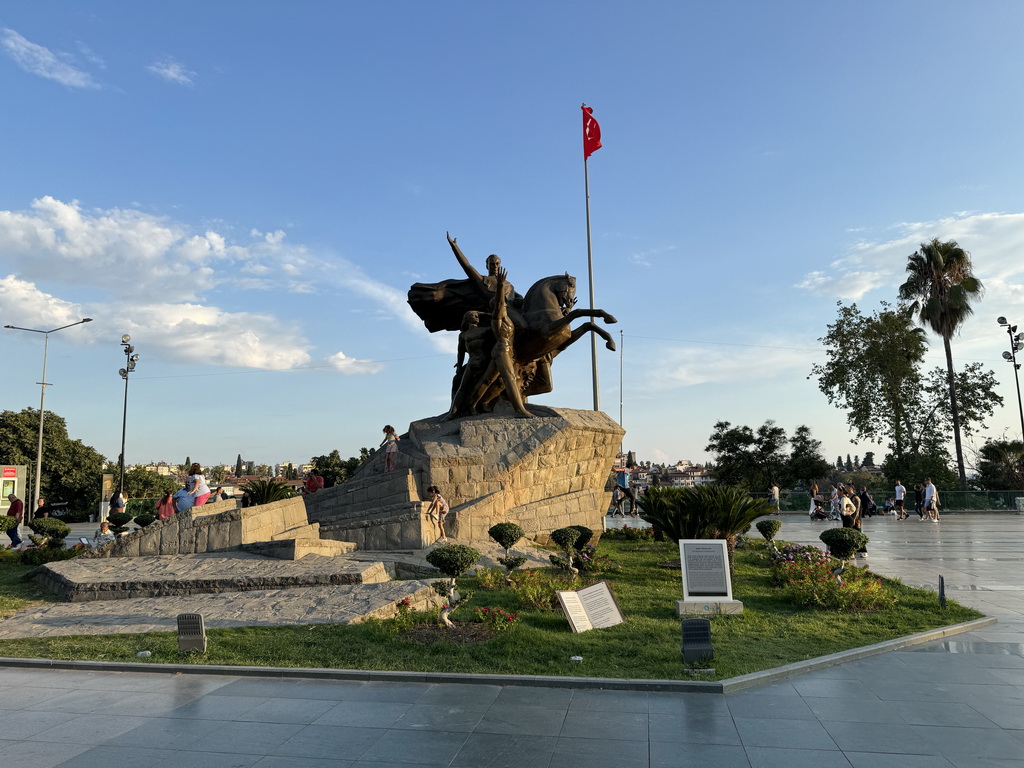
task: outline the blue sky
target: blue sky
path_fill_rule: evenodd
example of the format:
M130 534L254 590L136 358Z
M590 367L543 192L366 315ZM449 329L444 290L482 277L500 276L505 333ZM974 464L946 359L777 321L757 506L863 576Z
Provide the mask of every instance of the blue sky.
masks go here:
M1011 2L787 2L489 3L95 2L7 2L0 19L0 323L48 329L89 315L95 322L52 335L49 348L47 407L67 418L71 434L115 459L119 451L123 400L121 334L130 332L141 358L129 387L127 461L233 462L237 454L260 462L301 461L336 448L346 456L380 442L383 423L399 426L446 410L455 345L453 334L428 334L404 303L409 284L460 276L444 237L449 230L481 270L487 253L499 253L520 291L544 275L570 271L586 304L586 243L580 104L586 101L601 124L604 145L589 162L597 304L619 318L608 330L624 339L622 393L619 354L600 349L601 407L617 420L621 395L626 447L647 460L700 459L714 423L810 425L828 457L885 448L849 442L844 414L830 407L807 374L826 354L818 343L840 299L871 309L894 298L909 254L930 238L955 239L970 252L988 291L952 346L958 363L981 360L997 372L1006 405L991 422L990 435L1020 434L1015 392L997 315L1024 322L1024 157L1021 150L1024 5ZM43 340L34 333L0 332L4 369L1 409L38 407ZM589 344L582 343L557 358L554 391L534 403L591 408ZM932 338L934 364L942 364L941 343Z

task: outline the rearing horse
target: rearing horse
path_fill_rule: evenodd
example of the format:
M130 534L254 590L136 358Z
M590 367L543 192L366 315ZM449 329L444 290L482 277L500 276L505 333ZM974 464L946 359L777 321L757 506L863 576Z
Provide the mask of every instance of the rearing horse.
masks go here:
M601 318L607 323L617 323L616 318L604 310L576 308L576 279L566 273L539 279L528 291L524 298L522 311L523 324L516 327L514 347L517 363L525 366L536 361L538 370L523 394L542 394L551 391L550 363L553 358L587 333L594 333L604 339L608 349L614 351L616 346L612 336L603 328L591 320L573 329L570 324L579 318Z

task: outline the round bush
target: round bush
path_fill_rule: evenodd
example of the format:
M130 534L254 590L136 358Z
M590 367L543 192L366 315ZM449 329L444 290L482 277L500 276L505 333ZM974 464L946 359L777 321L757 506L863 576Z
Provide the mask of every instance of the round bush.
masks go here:
M126 513L110 513L107 519L111 526L122 528L126 526L134 519L133 515Z
M525 534L523 530L519 525L509 522L503 522L492 526L488 531L489 537L507 551L511 549Z
M439 547L430 552L426 557L427 562L451 578L456 578L469 570L480 559L480 552L466 545L458 544L451 544Z
M867 536L857 529L836 527L825 530L820 534L819 538L828 548L831 555L840 560L847 560L853 557L856 552L867 544L869 540Z
M52 541L62 541L71 533L71 529L67 524L60 520L52 518L35 518L28 525L31 530L38 535L45 536Z
M0 516L0 532L5 532L13 528L17 525L17 519L11 516Z
M145 527L149 525L155 521L156 517L150 514L140 514L135 517L135 522L138 526Z
M766 541L772 541L778 533L782 525L781 521L772 519L767 519L756 522L756 527Z
M566 551L575 546L581 535L580 531L573 527L567 527L554 530L550 534L550 539Z
M574 545L575 548L580 549L584 548L589 543L593 536L593 530L587 526L579 525L568 526L580 532L580 535Z
M498 563L505 567L510 572L520 567L527 562L527 558L525 556L517 555L512 555L507 557L501 557L497 558Z

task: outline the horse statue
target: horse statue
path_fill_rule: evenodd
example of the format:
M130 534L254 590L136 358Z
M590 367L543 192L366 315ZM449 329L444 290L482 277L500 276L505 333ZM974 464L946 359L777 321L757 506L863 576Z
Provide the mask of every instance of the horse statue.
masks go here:
M609 351L617 349L613 337L593 320L598 318L607 323L618 322L605 310L576 308L576 279L567 273L539 279L521 298L507 281L499 259L495 254L487 258L488 276L483 276L471 266L454 239L449 236L447 240L469 279L414 284L409 291L409 304L431 332L438 330L460 330L459 353L452 389L453 397L448 419L491 411L499 399L508 400L520 416L530 416L523 405L527 396L552 392L551 362L557 355L588 333L600 335ZM572 323L581 318L591 319L573 329ZM518 382L518 392L509 392L512 381Z

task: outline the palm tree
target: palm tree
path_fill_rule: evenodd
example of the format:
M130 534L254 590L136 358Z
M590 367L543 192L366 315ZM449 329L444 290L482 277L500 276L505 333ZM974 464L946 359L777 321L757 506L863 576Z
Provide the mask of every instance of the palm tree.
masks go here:
M899 297L904 300L913 300L912 310L916 313L922 326L927 326L943 339L947 365L948 387L959 476L962 489L967 488L960 429L960 419L957 401L950 340L965 319L973 313L970 301L980 297L983 291L982 282L973 276L970 255L954 241L940 242L937 238L927 243L922 243L918 251L909 257L906 270L909 276L899 289Z

